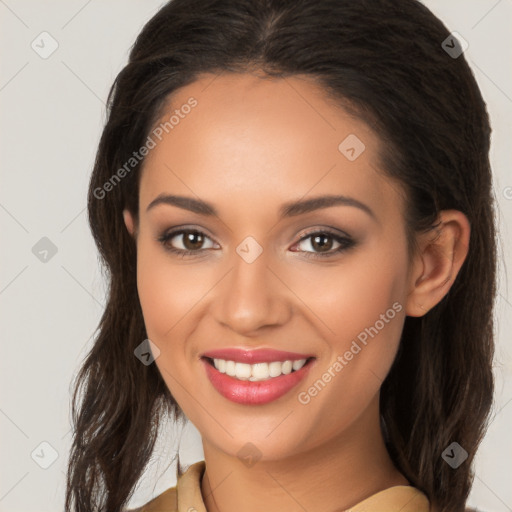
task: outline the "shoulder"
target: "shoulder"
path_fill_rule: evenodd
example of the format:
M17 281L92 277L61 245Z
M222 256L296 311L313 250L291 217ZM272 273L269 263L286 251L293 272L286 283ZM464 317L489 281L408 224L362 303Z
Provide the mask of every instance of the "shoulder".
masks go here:
M143 506L133 509L127 509L123 512L177 512L177 499L176 486L165 491L151 500Z
M125 509L121 512L178 512L178 493L180 501L180 510L188 510L193 509L200 512L205 510L201 492L201 480L205 467L205 461L200 461L189 466L185 472L177 477L177 485L168 489L142 506L134 509Z

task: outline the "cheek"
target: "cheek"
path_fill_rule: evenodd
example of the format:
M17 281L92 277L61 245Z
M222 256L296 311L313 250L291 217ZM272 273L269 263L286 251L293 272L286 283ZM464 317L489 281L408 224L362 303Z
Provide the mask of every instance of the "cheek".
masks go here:
M317 314L316 324L323 332L328 346L329 360L325 360L318 372L322 374L329 371L339 377L331 379L337 391L332 396L336 401L338 392L357 389L357 396L361 403L369 399L378 391L394 360L399 344L405 316L405 305L407 260L405 244L402 251L399 244L393 247L388 243L373 247L352 255L342 265L321 271L314 269L304 275L303 287L297 294L308 297L307 306ZM361 406L354 403L353 408ZM331 366L337 361L336 367Z
M400 268L393 269L389 268L385 270L380 265L379 268L367 267L358 272L354 270L344 279L343 288L345 292L338 301L340 307L335 330L345 338L358 339L364 343L367 336L372 338L378 336L382 340L386 340L386 344L381 345L384 351L400 333L402 315L396 315L404 309L402 295L405 282Z
M161 257L153 254L155 251L148 250L141 242L139 246L137 272L137 281L138 291L148 336L158 339L173 326L179 313L180 303L177 299L177 295L174 291L178 285L169 273Z
M355 319L354 328L351 332L351 339L356 340L363 350L368 370L383 381L393 361L399 345L405 314L404 295L406 288L405 263L396 252L393 257L386 258L381 252L380 261L367 272L358 275L360 285L351 302L347 307L347 313Z
M194 265L180 264L150 240L145 240L141 235L137 250L137 287L148 338L157 345L160 353L155 362L168 388L188 416L195 417L195 411L189 410L190 394L185 390L193 387L190 373L187 369L193 358L194 352L185 344L198 324L193 319L199 302L211 286L210 279Z
M179 341L185 337L187 333L183 331L189 325L184 319L194 314L194 309L211 286L209 277L196 265L176 264L176 260L171 260L172 257L150 240L146 240L142 235L139 240L137 252L137 287L148 337L158 345L160 349L164 351L170 348L169 340ZM172 348L179 349L179 344L173 343Z
M315 373L304 386L299 389L297 398L304 414L309 415L314 426L326 438L347 427L364 412L378 394L381 386L392 365L398 350L405 314L401 292L406 288L400 261L387 264L381 259L381 265L372 267L367 260L360 268L357 264L350 265L350 272L343 272L341 268L316 282L324 292L310 297L312 309L318 311L321 322L317 321L324 331L327 344L321 347L329 355L321 361ZM322 420L327 414L331 420L328 425Z
M289 275L288 282L294 281L294 289L304 302L305 306L315 313L318 325L323 325L322 330L331 342L331 347L343 348L343 344L355 337L366 328L370 328L384 316L384 321L390 319L381 333L389 333L393 339L400 334L401 327L391 324L401 324L394 320L402 309L406 290L406 280L407 262L405 250L401 251L396 247L390 247L374 244L357 253L353 253L335 266L312 265L303 267L300 277ZM383 327L380 321L377 327Z

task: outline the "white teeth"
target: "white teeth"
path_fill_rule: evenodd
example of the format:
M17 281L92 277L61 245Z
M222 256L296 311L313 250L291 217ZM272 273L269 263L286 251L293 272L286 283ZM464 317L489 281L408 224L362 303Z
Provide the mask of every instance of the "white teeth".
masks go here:
M268 363L262 363L250 364L214 358L213 361L215 368L220 372L241 380L260 381L279 376L283 374L286 375L303 367L307 359L302 359L293 361L289 360L283 361L276 361Z
M235 376L240 379L248 379L251 375L251 366L248 364L243 363L239 362L236 362L235 367Z
M277 361L276 361L274 362L269 363L269 373L270 377L276 377L282 374L282 363Z
M303 359L299 360L297 360L293 361L292 366L293 370L297 370L301 368L305 363L305 360Z
M291 373L292 371L292 361L290 360L286 360L282 365L282 373L286 374L284 375Z
M260 363L252 365L251 370L251 380L268 379L270 375L269 374L269 367L268 363Z
M227 375L234 376L235 374L235 362L233 361L226 361L225 372Z
M216 359L214 360L216 368L222 373L225 373L226 371L226 360L220 359Z

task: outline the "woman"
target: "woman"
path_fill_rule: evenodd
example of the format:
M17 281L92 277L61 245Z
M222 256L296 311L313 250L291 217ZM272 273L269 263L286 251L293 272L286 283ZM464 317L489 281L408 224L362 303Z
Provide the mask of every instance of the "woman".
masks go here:
M274 0L171 0L145 25L111 91L107 118L89 188L89 222L110 279L108 303L93 347L78 376L73 405L75 435L69 463L66 511L124 510L152 453L161 417L188 418L201 432L205 460L179 472L177 485L138 510L199 511L350 510L463 512L472 481L471 464L483 435L492 399L493 313L496 255L489 147L490 129L484 102L458 41L428 9L415 0L320 1Z

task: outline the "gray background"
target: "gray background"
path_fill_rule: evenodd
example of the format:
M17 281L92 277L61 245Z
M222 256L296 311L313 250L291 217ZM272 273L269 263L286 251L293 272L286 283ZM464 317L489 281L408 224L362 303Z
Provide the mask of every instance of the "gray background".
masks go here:
M0 222L2 232L0 275L0 306L2 339L0 417L1 468L0 479L0 511L21 512L63 510L66 462L71 442L69 400L70 383L91 344L92 335L102 313L105 289L94 245L86 221L86 190L105 116L105 103L110 85L127 60L128 51L141 27L165 3L160 0L45 0L0 0L0 57L1 159ZM496 403L493 421L477 457L475 482L469 503L483 510L499 512L512 511L512 365L510 341L512 306L507 269L511 262L512 184L510 139L512 112L512 0L429 0L424 2L454 31L460 33L469 44L466 55L486 99L493 123L492 160L502 242L500 249L500 286L497 307ZM139 505L175 484L174 465L167 465L177 444L170 424L149 469L140 481L131 506ZM187 465L203 458L198 432L190 424L185 430L179 453ZM39 36L45 30L58 44L56 51L45 60L30 46L35 39L39 52L51 50L50 36ZM46 37L43 50L40 37Z

